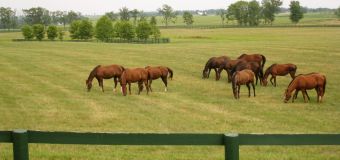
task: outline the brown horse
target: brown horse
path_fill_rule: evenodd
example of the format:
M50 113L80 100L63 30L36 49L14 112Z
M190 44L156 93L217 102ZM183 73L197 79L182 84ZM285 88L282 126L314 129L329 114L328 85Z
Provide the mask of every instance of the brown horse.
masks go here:
M222 64L218 70L219 73L221 73L223 69L227 72L228 80L229 84L231 81L231 70L241 61L247 62L246 61L239 59L235 59L237 60L229 60L227 61L223 64Z
M90 73L88 78L86 81L87 90L90 91L92 87L92 81L95 77L96 78L103 92L104 92L103 83L103 79L109 79L113 78L115 86L114 87L114 91L116 91L116 89L117 83L120 78L123 71L124 71L124 67L121 67L123 66L112 64L114 65L103 66L99 65L94 68Z
M253 88L254 93L254 97L255 97L255 93L254 76L255 76L253 72L254 71L252 71L248 69L244 69L246 70L238 71L234 74L233 73L232 80L232 86L233 92L235 99L239 99L240 98L239 93L240 95L240 89L241 85L246 85L248 89L248 97L250 97L250 85L248 84L251 84Z
M161 66L154 67L148 66L146 66L145 69L147 70L148 74L149 81L148 83L150 91L152 92L151 83L152 85L152 80L157 80L155 79L161 78L165 86L165 92L167 92L167 81L168 75L169 73L169 77L172 81L173 76L173 72L169 67Z
M244 60L248 62L255 62L259 63L262 67L263 69L266 61L266 57L264 55L260 54L243 54L239 56L238 59L240 59Z
M129 93L131 96L131 83L138 83L138 89L139 87L138 95L143 89L143 81L147 91L147 95L149 91L148 82L148 73L146 69L142 68L135 68L133 69L125 69L121 76L121 80L120 83L122 88L122 92L125 97L127 93L126 88L126 84L130 85L129 86Z
M322 102L323 97L325 92L326 84L326 76L319 73L308 73L310 74L300 75L296 76L290 83L287 88L285 92L285 97L284 101L285 103L288 102L291 97L291 93L295 90L295 92L292 101L293 102L294 98L296 98L298 91L300 91L301 89L303 96L305 104L307 102L305 97L306 91L306 90L315 89L317 93L317 102Z
M291 78L294 79L297 68L297 66L289 63L290 64L274 64L267 68L267 69L264 74L262 81L264 86L266 86L268 82L267 79L270 74L271 76L270 81L272 85L277 86L276 80L276 76L284 76L288 74L290 74ZM274 82L272 81L273 79L274 81Z
M211 69L214 69L216 74L216 80L219 80L220 74L217 70L218 68L228 60L230 60L230 58L226 56L221 56L219 57L212 57L207 61L205 66L203 70L203 78L202 76L203 80L205 78L209 78L210 73Z
M235 72L240 71L245 69L249 69L252 70L255 75L256 81L256 86L258 82L258 79L260 79L260 83L262 82L263 72L262 68L260 64L256 62L249 62L243 61L239 61L231 70L231 74L232 76Z

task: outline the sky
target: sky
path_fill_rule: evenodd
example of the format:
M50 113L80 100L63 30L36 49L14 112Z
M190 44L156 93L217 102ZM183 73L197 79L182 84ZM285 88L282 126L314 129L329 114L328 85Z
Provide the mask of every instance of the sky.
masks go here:
M146 11L155 11L159 8L164 4L167 4L171 6L176 10L196 10L213 9L226 8L232 3L233 3L239 0L0 0L0 7L9 7L13 9L16 9L19 14L22 9L27 9L33 7L42 7L47 9L51 11L60 10L72 10L81 12L83 14L93 15L94 14L103 14L110 11L118 12L119 8L126 7L130 9L136 9ZM305 7L314 8L338 8L340 5L340 0L299 0L301 5ZM282 7L288 8L289 4L291 0L283 0L283 4Z

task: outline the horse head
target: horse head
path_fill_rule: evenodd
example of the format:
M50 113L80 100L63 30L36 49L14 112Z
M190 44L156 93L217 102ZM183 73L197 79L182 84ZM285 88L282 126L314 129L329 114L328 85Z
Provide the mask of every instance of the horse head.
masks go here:
M92 81L86 80L87 91L89 92L91 90L92 86Z
M288 91L288 89L286 89L284 95L284 103L287 103L291 97L291 92Z
M264 78L262 80L262 84L263 86L267 86L268 81L266 80L268 79Z

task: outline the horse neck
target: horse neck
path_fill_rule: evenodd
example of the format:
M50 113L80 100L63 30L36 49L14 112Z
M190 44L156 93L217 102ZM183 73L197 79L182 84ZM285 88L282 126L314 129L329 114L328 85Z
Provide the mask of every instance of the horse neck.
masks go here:
M289 93L293 92L296 88L297 79L296 78L292 80L292 81L288 86L287 90Z
M126 71L124 71L121 76L121 84L124 85L126 84Z
M267 79L269 75L271 72L272 68L271 67L269 68L265 71L265 73L263 77L263 79Z

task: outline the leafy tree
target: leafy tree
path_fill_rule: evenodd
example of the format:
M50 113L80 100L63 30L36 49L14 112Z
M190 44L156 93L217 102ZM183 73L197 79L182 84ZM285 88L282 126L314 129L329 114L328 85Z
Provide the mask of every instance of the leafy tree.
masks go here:
M303 18L303 9L300 5L299 1L291 1L290 6L290 18L293 23L297 24L300 20L301 19Z
M340 7L338 7L335 12L335 14L340 21Z
M193 16L190 12L186 11L183 13L183 17L184 23L186 23L188 25L192 25L194 23Z
M61 42L63 39L65 34L63 30L60 28L58 30L58 38Z
M17 18L15 15L15 11L10 8L8 8L0 7L0 24L1 24L3 28L7 28L8 30L12 27L14 28L16 26L16 22Z
M79 34L80 28L79 30L81 21L79 20L75 21L73 21L70 26L69 30L71 39L80 39L80 32Z
M132 24L128 21L119 21L121 22L117 22L114 27L115 33L116 31L116 36L122 39L125 39L130 40L135 37L135 30Z
M272 24L275 19L275 13L278 13L279 9L279 8L282 4L282 1L280 0L263 0L262 3L263 8L262 12L264 20L264 22L267 24L268 23L272 25Z
M112 11L110 12L105 13L105 16L109 17L111 20L112 21L116 21L118 19L118 15L116 14Z
M23 12L25 16L25 22L28 24L32 24L30 25L37 24L42 24L46 25L50 24L51 20L48 10L41 7L35 7L37 8L24 9Z
M140 12L136 9L135 9L131 11L130 12L132 19L133 17L133 22L136 27L137 22L137 18L138 18Z
M219 17L220 15L222 25L224 26L224 22L227 16L225 15L227 15L227 11L223 9L221 9L216 12L216 13Z
M37 40L41 41L45 36L45 30L44 25L40 24L36 24L34 25L33 26L33 32L34 38L35 36Z
M231 4L228 8L228 13L229 13L234 16L236 20L237 20L239 25L247 25L249 21L248 1L239 1L238 2Z
M152 37L156 39L160 38L161 34L161 33L158 27L154 25L151 25L151 33Z
M94 29L92 23L88 20L81 20L81 22L79 28L80 39L86 39L84 40L91 39L93 37Z
M124 8L119 9L120 20L125 21L129 21L130 17L129 10L127 7L122 7Z
M103 16L97 21L95 30L96 38L102 41L108 41L113 37L114 33L112 22L110 18L106 16Z
M81 13L77 12L79 13L73 11L69 11L67 14L66 19L68 24L70 24L74 21L83 19L82 18Z
M158 11L163 17L163 22L164 22L166 27L167 27L169 22L171 22L175 23L175 21L177 17L177 13L173 10L171 6L165 4L161 7L163 8L159 8Z
M34 38L33 31L32 27L29 25L24 25L21 29L23 35L25 39L26 40L30 40Z
M261 9L260 5L257 1L253 0L248 3L248 22L250 26L255 26L259 25L261 16Z
M58 34L58 30L56 26L49 26L47 30L47 35L48 39L53 40L56 38L57 38Z
M150 20L150 25L156 26L157 25L157 21L155 16L152 16Z
M136 29L136 34L139 39L148 39L149 37L152 33L152 28L150 24L146 21L140 21L137 26Z

